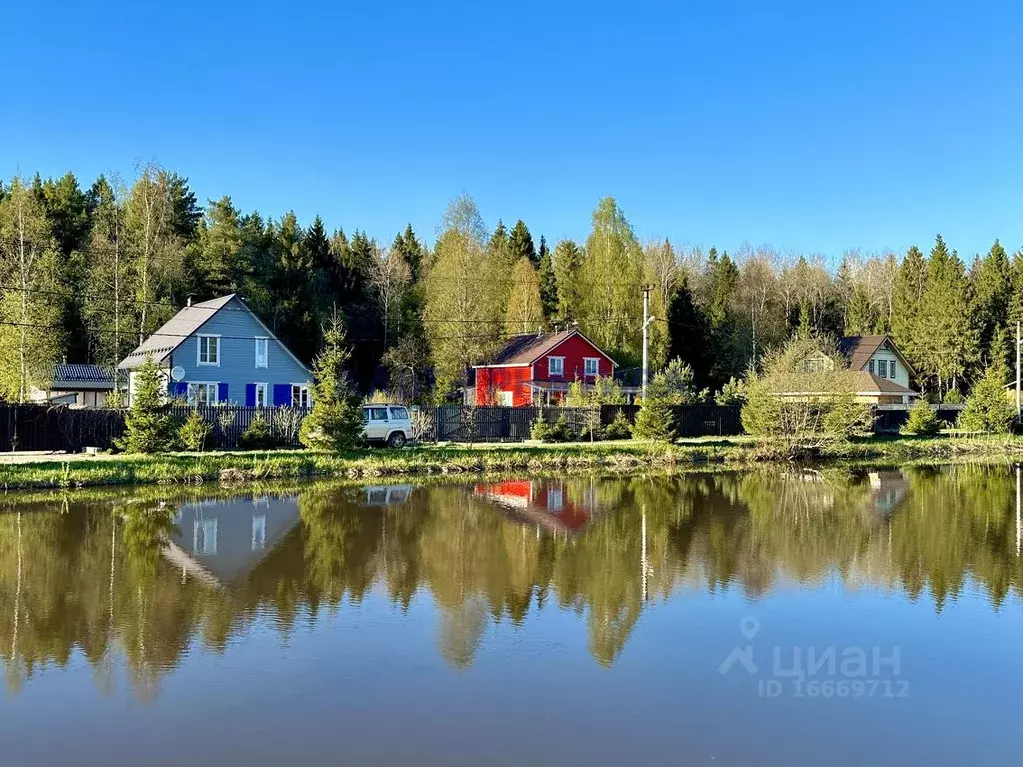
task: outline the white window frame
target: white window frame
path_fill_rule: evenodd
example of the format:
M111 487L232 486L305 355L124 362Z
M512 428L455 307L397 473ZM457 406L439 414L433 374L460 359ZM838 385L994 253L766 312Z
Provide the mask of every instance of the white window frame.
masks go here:
M264 382L258 382L254 384L255 390L254 407L267 407L267 398L269 387L268 383ZM262 399L260 396L262 393Z
M186 395L188 404L193 406L206 405L214 405L219 403L219 382L203 381L189 381ZM198 387L203 387L207 393L207 401L204 403L199 403L198 392ZM211 390L213 393L212 399L208 396Z
M591 377L595 377L599 376L600 368L600 358L592 357L584 357L584 376ZM594 368L591 372L588 368L590 363L593 363Z
M263 369L268 368L269 348L269 337L256 337L254 348L254 367ZM262 344L264 353L261 362L260 355L260 348Z
M565 356L548 356L548 376L564 376L564 370ZM558 361L558 371L555 370L555 361Z
M870 374L874 374L876 369L875 360L871 358L868 362L868 371Z
M889 360L888 369L889 367L889 379L894 380L896 376L896 360Z
M221 345L220 341L221 337L219 334L199 334L197 337L197 366L219 367L221 358ZM211 339L216 339L215 347L216 361L213 362L209 361L210 343ZM207 361L203 361L203 341L207 340Z
M291 386L291 399L292 407L303 407L307 408L311 407L311 397L310 388L308 384L293 383ZM298 389L299 403L298 405L295 404L296 394L296 389ZM306 404L302 404L304 398Z
M504 407L514 407L514 396L512 391L508 390L499 390L497 393L497 405Z

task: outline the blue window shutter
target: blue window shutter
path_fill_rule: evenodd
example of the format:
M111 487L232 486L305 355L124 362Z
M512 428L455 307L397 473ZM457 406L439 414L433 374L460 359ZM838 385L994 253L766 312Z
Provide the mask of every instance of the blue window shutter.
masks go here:
M245 405L248 407L254 407L256 404L256 386L253 382L246 385L245 392Z
M218 402L227 402L229 394L228 395L229 390L228 383L224 382L220 382L218 385Z
M171 382L171 386L170 393L172 397L187 397L188 386L187 382Z
M273 389L273 402L274 406L291 406L291 384L274 384Z

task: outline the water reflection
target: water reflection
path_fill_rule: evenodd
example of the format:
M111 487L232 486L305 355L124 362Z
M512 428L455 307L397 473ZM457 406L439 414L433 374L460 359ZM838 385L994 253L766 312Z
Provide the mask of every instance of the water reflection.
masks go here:
M938 612L971 584L983 590L993 608L1020 595L1020 487L1017 472L1003 468L961 467L949 469L716 474L672 478L523 480L465 485L346 487L316 483L293 493L168 502L148 492L114 500L82 501L71 496L66 508L52 512L53 503L17 506L0 515L0 645L7 687L16 692L47 663L64 667L77 649L86 658L101 689L109 688L114 668L126 668L138 697L150 700L193 642L220 651L258 618L269 618L283 637L301 623L362 601L375 589L400 612L421 598L437 606L437 649L454 668L471 666L488 626L505 621L524 626L533 612L551 604L580 617L594 661L609 667L625 647L647 602L736 587L754 601L784 583L819 584L837 577L848 587L896 590L914 599L931 599Z

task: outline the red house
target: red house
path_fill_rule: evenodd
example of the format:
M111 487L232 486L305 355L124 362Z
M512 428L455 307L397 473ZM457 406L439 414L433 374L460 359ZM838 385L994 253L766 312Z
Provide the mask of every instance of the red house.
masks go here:
M578 330L572 330L515 336L497 353L489 364L475 366L476 405L480 406L493 405L516 407L545 404L562 399L573 381L591 382L597 377L612 377L617 363Z

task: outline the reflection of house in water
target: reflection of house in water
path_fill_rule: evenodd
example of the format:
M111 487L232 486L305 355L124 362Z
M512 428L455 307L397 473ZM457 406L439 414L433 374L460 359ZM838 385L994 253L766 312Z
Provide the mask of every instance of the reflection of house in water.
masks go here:
M868 472L868 478L871 490L868 505L881 519L888 520L894 513L906 495L909 489L909 483L900 470L893 469Z
M566 483L561 480L538 481L534 480L517 480L488 484L477 484L474 489L475 495L495 503L509 516L521 522L538 525L552 531L570 533L577 533L592 520L597 511L595 487L591 484L587 487L573 482L571 493L566 490Z
M368 486L364 488L365 496L365 505L372 506L387 506L401 504L408 501L412 492L412 486L407 484L373 486Z
M236 581L250 571L260 560L300 520L295 497L252 497L220 501L206 501L184 505L177 513L175 530L165 554L170 561L193 575L216 585L225 585Z

